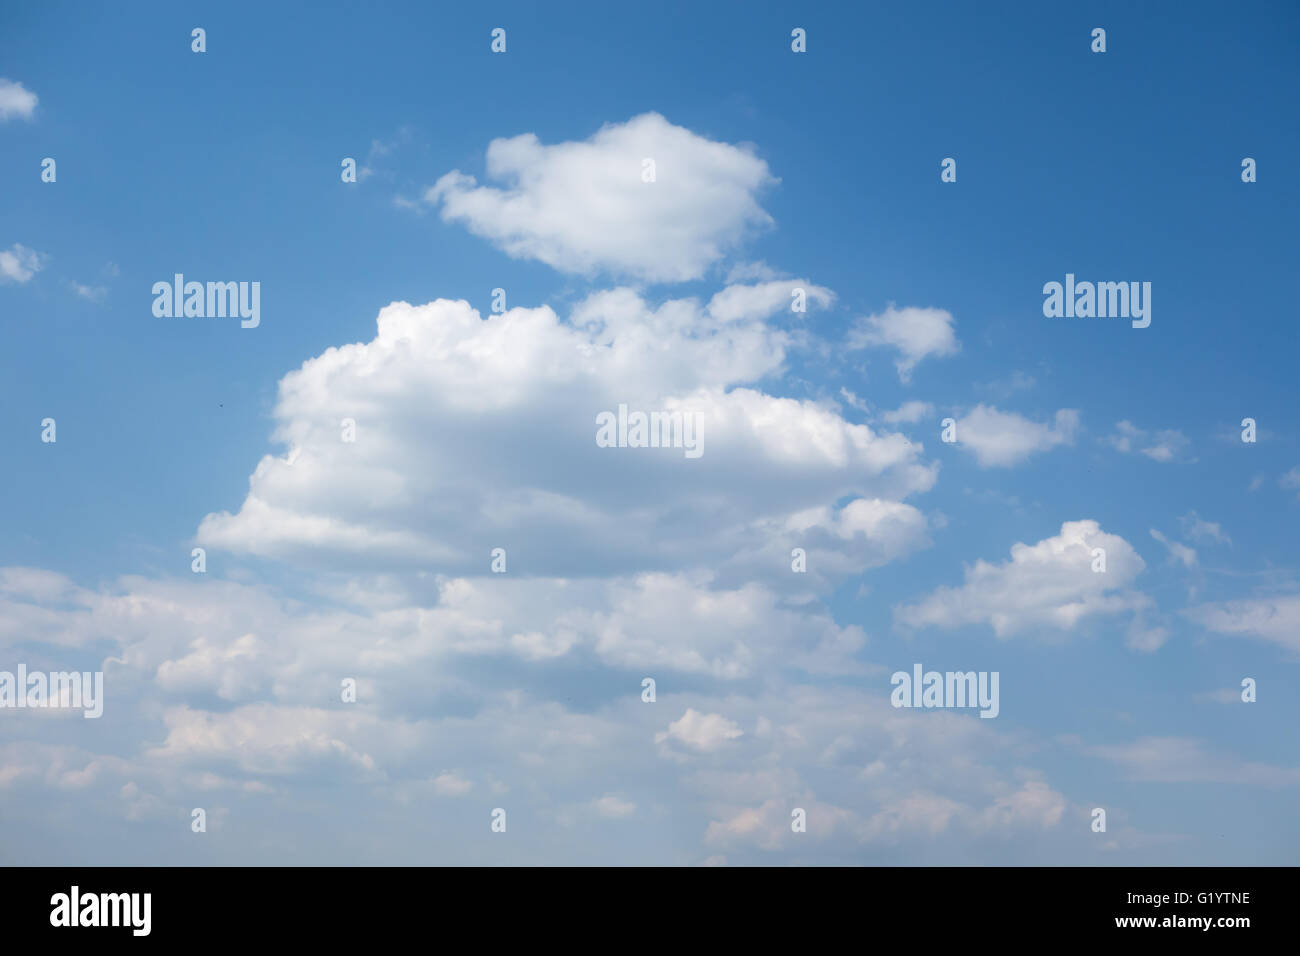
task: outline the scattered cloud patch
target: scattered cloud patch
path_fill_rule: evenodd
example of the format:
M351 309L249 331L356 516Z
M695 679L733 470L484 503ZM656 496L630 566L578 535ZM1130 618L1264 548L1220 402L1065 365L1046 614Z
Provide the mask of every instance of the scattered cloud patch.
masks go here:
M68 285L78 297L82 298L95 303L100 303L104 301L108 293L107 287L95 285L95 286L83 284L70 279Z
M1284 474L1279 479L1279 486L1285 490L1296 491L1300 498L1300 465L1297 465Z
M16 243L7 250L0 250L0 284L12 282L21 284L28 281L43 268L48 259L46 255L35 251L23 245Z
M1087 753L1118 764L1128 772L1130 779L1148 782L1173 783L1221 783L1268 787L1287 787L1300 785L1300 768L1284 767L1246 761L1239 758L1211 751L1200 741L1184 737L1144 737L1127 744L1094 746L1087 749Z
M1179 521L1185 537L1194 541L1210 542L1231 545L1231 539L1223 530L1219 523L1202 520L1194 510L1180 517Z
M860 318L849 332L847 347L852 350L880 347L893 348L901 354L895 362L900 382L909 383L916 364L929 357L940 357L954 355L961 349L953 331L953 316L943 309L910 307L898 309L891 304L885 312Z
M1185 460L1185 452L1190 446L1190 441L1178 430L1163 430L1152 433L1137 427L1129 421L1123 420L1116 424L1114 434L1100 439L1106 444L1123 453L1139 453L1157 462L1166 463Z
M1207 630L1221 634L1248 637L1273 643L1292 651L1300 651L1300 594L1285 594L1199 605L1184 612L1190 620Z
M32 119L38 100L37 95L24 87L22 83L4 78L0 78L0 122L8 121L15 118L28 120Z
M1156 529L1149 529L1151 537L1162 544L1169 552L1172 560L1180 562L1187 568L1195 567L1197 563L1197 554L1194 549L1176 541L1170 539Z
M911 400L906 402L896 410L883 412L879 416L882 421L889 424L915 424L934 414L934 407L931 403L917 400Z
M956 421L956 444L972 453L981 467L1007 467L1021 463L1031 456L1059 446L1072 444L1079 426L1079 412L1069 409L1058 410L1053 424L1045 424L1032 421L1016 413L1001 411L994 407L981 404Z

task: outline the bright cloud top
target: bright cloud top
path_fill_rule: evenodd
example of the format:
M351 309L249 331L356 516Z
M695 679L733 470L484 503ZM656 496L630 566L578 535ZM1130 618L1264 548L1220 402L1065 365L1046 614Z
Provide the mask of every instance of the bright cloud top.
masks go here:
M444 220L460 223L516 258L536 259L561 271L589 275L602 271L652 281L676 282L696 279L753 231L773 223L756 198L761 189L775 182L766 163L743 148L712 141L667 121L657 113L647 113L620 124L608 124L586 141L544 145L533 133L493 140L487 149L487 177L506 183L504 188L482 185L457 169L445 175L424 195L427 202L440 206ZM654 161L654 181L645 182L646 160Z
M1037 629L1049 629L1059 634L1074 630L1086 618L1142 609L1148 602L1143 595L1125 590L1145 567L1143 560L1123 538L1103 532L1095 520L1064 522L1058 535L1031 545L1017 543L1012 547L1010 561L995 565L981 560L967 569L962 586L941 588L918 604L896 608L897 621L912 628L935 627L949 629L972 624L990 624L999 638L1006 638ZM1099 570L1097 548L1104 552L1104 570Z
M843 420L833 404L774 397L741 385L782 367L786 335L732 310L721 320L692 300L673 300L654 308L628 289L591 295L564 323L548 308L518 309L484 319L466 303L441 300L420 307L396 302L381 311L374 341L331 349L282 379L275 438L289 447L285 455L264 457L251 478L249 494L239 512L208 515L196 543L281 559L349 564L363 558L386 567L484 574L489 548L503 546L526 562L510 568L532 574L663 569L688 565L732 570L760 563L788 578L791 515L818 509L826 531L792 543L832 549L841 557L817 567L862 568L924 541L924 522L910 505L864 524L857 509L837 517L826 506L842 498L894 501L933 486L936 466L923 462L920 444ZM610 449L596 446L596 416L619 407L677 410L696 416L705 452L694 461L671 449ZM356 442L341 441L340 422L355 421ZM675 491L668 499L658 490L669 483Z

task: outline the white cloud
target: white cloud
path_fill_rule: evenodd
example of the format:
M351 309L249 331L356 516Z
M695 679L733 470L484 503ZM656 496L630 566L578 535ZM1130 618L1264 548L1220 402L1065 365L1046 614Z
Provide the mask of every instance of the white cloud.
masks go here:
M934 414L934 406L930 403L917 400L912 400L906 402L896 410L883 412L879 417L883 421L890 424L903 423L914 424Z
M956 354L961 348L952 330L953 316L943 309L910 307L899 310L891 304L885 312L858 319L850 331L847 342L848 349L862 349L872 347L891 347L902 353L895 363L901 383L908 383L915 365L929 356L947 356Z
M1290 768L1252 762L1210 751L1197 739L1152 736L1141 738L1127 744L1088 747L1088 753L1116 763L1127 769L1131 780L1172 783L1232 783L1268 787L1283 787L1300 785L1300 768Z
M362 727L377 730L375 717L354 711L332 711L316 708L292 708L255 704L222 713L202 712L183 707L168 709L163 718L168 730L164 742L150 752L152 757L205 768L223 764L240 771L276 775L301 771L322 764L337 764L354 772L371 774L377 770L374 758L343 739Z
M728 270L725 281L729 284L736 283L759 281L768 281L781 278L781 273L763 261L737 263Z
M781 311L790 311L794 301L793 292L801 288L805 293L807 307L828 307L836 298L830 289L814 285L803 279L769 281L754 285L731 285L713 296L708 305L708 312L716 321L727 322L742 319L763 319Z
M1058 535L1031 545L1019 543L1012 547L1010 561L995 565L980 560L966 570L963 586L941 588L917 604L895 608L896 619L905 626L951 628L980 623L990 624L999 638L1046 629L1058 636L1075 629L1088 618L1140 609L1148 603L1144 596L1125 590L1145 566L1141 558L1123 538L1103 532L1095 520L1064 522ZM1106 571L1101 573L1093 571L1095 548L1105 549Z
M461 777L457 774L452 772L443 772L433 779L432 784L433 792L438 796L448 796L453 797L462 796L470 792L473 788L472 782Z
M4 78L0 78L0 122L7 121L14 118L31 119L38 102L38 97L32 92L26 89L21 82L14 81Z
M1182 460L1186 450L1190 445L1190 441L1178 430L1162 430L1153 434L1134 425L1126 419L1117 423L1115 434L1102 438L1103 442L1124 453L1139 453L1161 463L1166 463Z
M1183 528L1185 536L1196 541L1209 541L1231 545L1231 539L1222 529L1219 523L1202 520L1194 510L1180 517L1179 521Z
M981 467L1005 467L1017 464L1034 454L1044 452L1060 445L1072 444L1079 425L1078 412L1064 408L1056 413L1054 425L1034 422L1016 413L1003 412L993 407L980 404L964 416L956 420L955 436L957 445L972 452Z
M1196 695L1198 699L1202 699L1216 703L1229 704L1237 704L1242 702L1242 688L1233 688L1229 687L1207 692Z
M68 621L48 620L46 630L22 629L25 644L74 628L116 647L108 676L115 755L35 742L0 742L0 785L10 798L50 807L51 826L75 819L95 827L142 815L171 815L183 825L187 794L204 791L209 805L233 807L247 836L229 847L236 860L258 859L260 842L275 835L278 859L310 860L321 807L336 807L328 822L354 820L353 792L395 827L421 819L430 798L462 796L479 788L460 767L474 767L486 793L500 794L519 781L520 804L564 817L570 807L610 819L628 819L649 803L658 816L701 821L701 843L656 851L655 862L699 859L701 845L726 844L728 858L755 863L754 853L794 847L825 861L859 859L862 847L900 847L955 863L978 841L981 854L1026 861L1018 835L1031 828L1044 840L1059 829L1060 794L1017 767L1020 747L979 720L953 713L906 714L889 707L886 688L791 685L777 677L782 641L772 642L761 685L720 699L695 696L665 732L656 715L681 691L661 680L659 706L644 706L625 668L598 672L583 684L597 696L579 713L545 697L557 693L553 670L457 667L458 655L506 654L514 617L550 631L535 612L543 582L513 582L529 591L508 602L494 594L477 603L453 597L433 608L360 614L272 599L262 585L130 579L111 592L89 595L57 576L15 568L0 579ZM684 604L647 593L644 639L690 626L679 647L687 649L718 627L705 591ZM275 637L240 663L253 694L236 694L235 707L210 705L203 697L222 684L248 633ZM770 609L759 609L718 641L745 639L757 650L770 646ZM452 826L441 851L449 861L474 861L482 849ZM512 860L553 861L554 845L521 832ZM153 676L161 661L178 660L192 654L193 680L185 686ZM406 848L362 828L378 842L371 861L407 862ZM267 796L304 798L304 819L268 811ZM338 674L358 675L359 704L338 705ZM617 859L623 848L593 844L575 849L603 862ZM808 810L808 834L791 837L789 825L793 805ZM86 793L79 817L51 798L60 793ZM457 822L472 802L446 800L438 811ZM591 595L580 582L567 582L575 606L588 607ZM657 750L666 759L647 783L644 760ZM114 795L106 808L95 802L99 793ZM655 616L673 606L680 617ZM45 832L43 813L31 821Z
M829 506L814 507L788 516L779 527L770 528L767 544L761 553L763 563L787 562L782 560L795 547L802 547L807 555L810 575L827 575L831 582L890 562L929 545L927 519L918 509L906 503L874 498L858 498L837 509Z
M1178 458L1191 442L1177 430L1166 430L1157 432L1151 445L1140 452L1158 462L1171 462Z
M607 124L587 140L546 146L533 133L492 141L487 150L487 176L505 183L504 188L482 185L458 170L445 175L426 193L426 202L440 206L442 217L492 241L513 257L536 259L562 271L584 274L606 271L653 281L684 281L698 278L752 232L773 222L757 201L757 193L774 182L766 163L744 148L712 141L672 124L658 113L646 113L621 124ZM655 160L655 182L642 182L643 159Z
M165 660L157 666L156 680L160 687L169 692L211 691L223 700L234 701L246 700L265 688L264 669L258 666L266 657L267 647L255 633L248 633L223 646L202 636L196 637L190 644L189 652L181 658Z
M316 566L353 565L358 556L389 570L488 574L483 541L500 542L535 575L642 568L718 567L739 556L760 553L789 516L843 498L897 500L933 486L937 468L922 461L920 444L845 421L830 404L769 396L743 385L779 369L787 353L784 335L753 320L718 321L693 300L673 300L654 309L629 290L614 290L581 302L567 324L547 308L514 310L484 318L464 302L394 303L381 311L375 340L328 350L282 379L274 435L289 450L262 459L250 479L249 495L237 512L211 514L200 524L196 544ZM695 414L703 440L704 456L688 461L679 449L602 449L595 444L595 417L622 404L635 409L680 409ZM339 422L346 417L357 421L357 442L340 442ZM669 498L659 492L667 482L675 489Z
M42 269L48 257L31 249L16 243L7 250L0 250L0 284L11 282L24 283L31 279L35 273Z
M635 813L636 804L630 801L623 800L613 794L607 794L592 801L591 807L598 815L608 819L625 819Z
M1293 651L1300 651L1300 594L1280 595L1204 604L1183 612L1189 619L1208 630L1223 634L1251 637L1274 643Z
M365 160L357 171L358 181L362 183L380 171L383 178L391 180L393 176L392 171L385 169L379 169L379 160L389 157L400 147L410 144L413 137L413 131L408 125L399 128L391 139L387 140L373 139Z
M839 392L841 396L849 406L865 413L869 414L871 410L869 404L863 399L853 392L842 386Z
M1166 643L1170 635L1169 629L1161 625L1147 627L1140 611L1130 624L1126 635L1125 644L1129 649L1143 653L1153 653Z
M1170 553L1172 559L1179 561L1186 567L1190 568L1197 565L1197 554L1195 550L1181 543L1171 540L1156 529L1150 529L1150 536L1165 546Z
M1011 397L1016 391L1031 389L1036 385L1035 377L1021 370L1015 370L1007 378L981 383L976 383L976 389L1005 399Z
M743 732L737 724L720 714L703 714L688 707L683 717L669 724L668 732L656 734L655 741L661 743L668 741L678 742L698 751L709 752L718 749L728 742L742 736Z
M91 286L70 280L69 285L73 290L76 295L89 301L97 303L101 302L107 297L108 289L103 286Z

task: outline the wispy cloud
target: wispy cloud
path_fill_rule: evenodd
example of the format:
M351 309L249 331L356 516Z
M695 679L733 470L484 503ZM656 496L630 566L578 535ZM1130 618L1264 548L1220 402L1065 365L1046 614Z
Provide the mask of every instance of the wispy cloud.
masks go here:
M38 101L36 94L26 89L21 82L14 81L4 78L0 78L0 122L8 121L15 118L29 120L33 117Z

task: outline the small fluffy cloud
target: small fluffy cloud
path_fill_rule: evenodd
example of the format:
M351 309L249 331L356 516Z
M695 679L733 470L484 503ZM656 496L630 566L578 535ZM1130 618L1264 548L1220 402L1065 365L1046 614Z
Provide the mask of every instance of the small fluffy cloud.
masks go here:
M38 97L32 92L26 89L22 83L4 78L0 78L0 123L14 118L31 119L38 102Z
M35 273L43 269L47 256L16 243L7 250L0 250L0 284L11 282L24 283L31 279Z
M1076 410L1062 409L1056 413L1054 425L1034 422L1018 414L1001 411L994 407L980 404L965 416L956 420L955 436L957 445L973 453L981 467L1006 467L1020 463L1032 455L1049 450L1059 445L1072 444L1079 424L1079 416Z
M707 752L715 751L728 742L742 736L743 732L737 724L718 713L704 714L689 708L679 720L670 723L668 731L657 734L655 739L658 744L667 741L677 742L698 751Z
M445 221L460 223L516 258L536 259L564 272L590 274L602 271L653 281L695 280L752 232L773 222L756 200L761 189L775 182L766 163L744 148L705 139L655 113L647 113L620 124L607 124L586 141L545 145L532 133L490 142L486 159L487 177L505 183L503 188L484 185L458 170L445 174L425 195L426 202L439 207ZM655 162L654 182L643 181L644 160Z
M933 356L940 357L955 354L961 349L953 331L953 316L943 309L910 307L897 310L892 304L884 313L876 314L859 319L849 333L847 344L848 349L861 349L873 347L892 347L902 354L895 362L900 381L909 383L914 367L923 359Z
M1031 631L1049 629L1058 636L1075 629L1087 618L1140 609L1148 603L1144 596L1125 590L1145 566L1141 558L1123 538L1103 532L1095 520L1064 522L1058 535L1031 545L1019 543L1011 548L1011 560L997 565L980 560L966 570L963 586L941 588L918 604L895 608L896 619L904 626L949 628L982 623L990 624L1000 639ZM1092 552L1099 548L1105 550L1105 572L1094 571L1098 557Z

